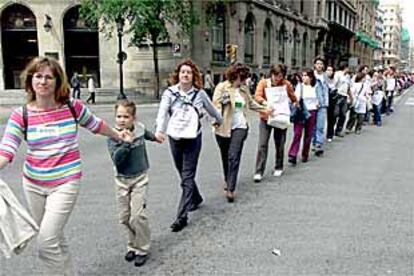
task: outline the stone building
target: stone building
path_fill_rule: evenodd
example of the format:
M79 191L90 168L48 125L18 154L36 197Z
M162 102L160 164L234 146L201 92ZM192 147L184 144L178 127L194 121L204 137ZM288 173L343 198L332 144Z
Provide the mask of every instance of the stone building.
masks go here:
M378 8L376 12L375 21L375 41L379 44L378 48L374 49L374 58L373 63L374 67L379 68L383 68L383 48L385 45L385 43L383 43L383 18L384 14L382 10Z
M382 2L381 3L380 7L384 14L383 22L384 20L383 42L383 46L384 66L388 67L392 65L398 67L401 60L400 56L401 44L402 22L402 12L400 4L398 0L390 0Z
M172 26L169 40L162 43L159 52L159 62L162 85L166 85L166 80L176 64L183 58L190 57L204 70L211 69L217 81L228 65L225 56L225 44L230 43L238 45L237 60L248 63L256 73L264 71L273 63L286 63L292 72L304 67L311 67L314 56L323 53L324 37L328 29L324 16L325 12L325 0L310 1L302 0L263 0L235 1L214 10L212 26L206 23L206 1L193 1L196 12L200 13L201 23L195 27L192 38L186 38ZM88 26L79 15L79 1L74 0L36 1L22 1L0 0L1 37L0 52L0 90L20 88L19 75L30 59L39 55L53 56L60 60L70 77L75 71L85 76L94 76L100 87L107 89L117 89L119 80L117 59L118 47L116 35L109 39L99 32L97 26ZM152 49L143 43L142 47L123 47L127 54L127 59L124 64L124 86L128 89L138 90L152 94L154 80L152 56ZM124 37L123 45L127 45L129 37Z
M326 11L327 9L326 17L329 23L329 30L326 36L326 44L324 48L324 52L327 62L337 67L342 62L347 62L352 56L353 46L356 24L356 8L353 0L327 0L326 5Z
M399 68L403 70L409 70L410 56L410 37L409 32L407 28L403 27L401 37L401 50L400 55L401 61L399 65Z
M374 50L379 48L379 43L375 40L376 26L376 21L377 9L379 5L379 0L356 0L357 15L356 38L354 41L354 56L357 56L359 59L359 63L371 67L374 65Z

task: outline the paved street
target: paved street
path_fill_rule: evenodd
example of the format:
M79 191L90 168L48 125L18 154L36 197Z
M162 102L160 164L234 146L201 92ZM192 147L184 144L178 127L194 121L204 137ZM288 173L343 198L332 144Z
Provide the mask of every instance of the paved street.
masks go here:
M191 216L189 226L179 234L170 232L169 225L173 222L180 193L177 177L167 145L148 144L151 167L150 176L149 207L153 241L150 261L140 269L124 261L125 243L117 223L112 169L104 138L93 136L82 130L81 141L84 175L80 197L66 230L78 275L174 275L414 275L413 203L414 195L414 129L412 125L414 117L414 93L410 92L401 98L394 115L384 118L383 128L365 127L361 136L350 135L329 144L324 158L312 157L307 164L299 163L296 169L288 166L282 178L272 178L269 165L266 177L262 183L256 184L252 180L258 133L258 120L254 117L244 153L236 202L230 205L226 201L221 190L222 174L218 148L209 128L204 129L203 146L198 173L198 182L205 200L202 208ZM0 275L35 275L39 272L33 243L23 254L10 260L0 259ZM19 158L0 175L12 185L18 196L22 198L20 175L22 149ZM156 107L142 107L138 111L142 121L153 126ZM94 106L96 113L112 122L112 109L108 106ZM272 255L272 248L280 249L281 256ZM272 148L270 162L274 163Z

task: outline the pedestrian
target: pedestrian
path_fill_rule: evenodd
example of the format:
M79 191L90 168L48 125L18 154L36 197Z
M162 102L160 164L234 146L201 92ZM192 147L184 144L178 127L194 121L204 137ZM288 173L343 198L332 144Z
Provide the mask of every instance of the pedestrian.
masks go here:
M22 141L26 140L27 146L23 170L23 188L31 214L40 228L37 239L38 243L39 256L45 266L47 275L73 275L73 269L67 243L64 234L64 228L74 207L80 189L81 167L81 162L78 141L78 125L88 129L89 131L110 137L116 140L121 140L122 134L113 130L102 120L91 113L89 109L78 100L70 100L70 90L67 78L59 62L52 58L46 57L39 57L32 60L26 68L23 74L24 85L28 98L27 104L14 110L9 118L3 138L0 144L0 169L4 168L7 164L13 160Z
M312 69L307 69L302 72L302 83L297 88L295 92L296 98L303 99L303 103L310 116L304 121L294 121L294 134L288 154L288 162L292 165L296 165L297 161L297 155L299 151L303 131L304 135L302 150L302 162L307 162L309 157L309 152L313 134L315 130L317 111L320 105L321 98L317 96L322 93L322 85L316 78Z
M80 79L77 72L75 72L71 79L70 83L72 87L73 90L72 95L73 98L80 99L80 95L81 91L80 89L81 85Z
M213 79L211 74L211 70L207 70L207 72L204 76L204 91L206 92L210 99L212 99L212 97L214 89L214 84Z
M173 232L181 231L187 224L189 212L196 210L203 200L196 183L195 179L199 156L202 144L202 139L200 119L205 110L211 116L216 120L215 124L219 126L222 122L222 116L215 108L205 92L202 88L202 81L198 67L189 59L178 64L172 75L171 80L172 85L165 90L162 96L156 122L156 138L162 141L168 136L171 150L175 165L181 180L182 193L177 213L177 217L171 226Z
M337 108L339 112L338 114L338 118L335 123L335 136L344 137L343 130L344 125L346 120L348 109L348 104L352 99L352 95L350 91L351 80L349 68L347 63L340 63L339 70L335 72L334 77L337 87L338 93L337 104Z
M385 94L387 99L386 106L386 114L389 115L393 112L393 107L392 109L393 102L393 98L394 94L398 89L397 81L396 76L395 77L396 71L395 69L392 65L385 76Z
M332 140L334 136L334 129L335 125L339 112L338 106L337 105L338 95L338 91L336 81L334 77L335 71L334 67L332 65L328 65L326 70L328 90L329 94L329 103L327 111L327 142L332 142Z
M373 113L374 113L373 120L375 125L379 127L383 126L382 125L381 110L381 105L384 95L383 90L382 92L383 86L383 82L380 76L379 72L374 72L372 78L372 89L373 93L371 97Z
M96 94L95 82L93 76L90 76L88 80L88 90L90 94L87 100L86 101L89 105L90 101L92 104L95 104L95 92Z
M148 258L150 246L150 230L147 213L147 190L149 179L148 173L149 165L145 144L145 140L161 142L157 140L154 134L146 129L142 123L138 122L135 125L136 117L136 107L134 102L127 100L121 100L115 106L115 117L116 129L125 134L124 141L120 141L110 138L108 140L108 147L115 169L116 196L117 200L119 216L119 222L123 227L127 237L127 252L124 259L129 262L135 261L135 266L142 266Z
M223 117L223 124L215 129L216 140L220 150L224 175L224 179L225 183L224 188L228 202L233 202L235 198L235 192L243 147L248 134L248 127L247 110L250 109L267 114L267 108L255 102L251 97L249 89L246 84L246 80L249 75L249 68L241 63L237 63L230 66L227 71L227 81L218 84L214 92L213 98L213 102L215 106L221 113Z
M260 115L259 130L259 137L258 148L256 158L255 173L253 177L255 182L259 182L262 180L265 170L267 160L269 139L273 130L273 138L275 146L275 162L273 175L277 177L282 175L283 171L284 155L287 129L285 128L274 127L268 124L268 115L262 113ZM255 100L260 104L266 106L267 104L266 89L274 87L281 87L286 93L292 103L297 105L297 100L291 83L285 79L287 70L285 65L280 64L278 65L271 65L269 75L270 73L270 78L261 80L258 85L255 94Z
M366 87L365 76L364 72L358 72L355 77L355 81L351 87L351 92L353 96L353 100L350 109L350 113L349 118L346 125L347 133L351 133L355 125L355 133L360 134L362 129L363 121L365 116L368 97L368 88Z
M329 90L327 80L328 79L326 74L324 71L325 61L320 55L314 59L314 75L317 81L320 82L320 86L323 90L317 90L319 101L319 105L317 111L316 118L316 122L313 140L314 147L316 156L322 156L324 152L325 136L324 132L325 130L325 125L327 117L327 109L329 105Z

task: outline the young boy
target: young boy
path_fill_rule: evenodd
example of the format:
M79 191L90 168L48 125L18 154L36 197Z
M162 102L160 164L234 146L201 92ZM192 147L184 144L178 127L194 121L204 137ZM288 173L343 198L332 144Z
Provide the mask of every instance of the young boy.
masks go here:
M122 100L115 105L115 116L116 128L120 131L126 140L121 142L110 139L108 141L108 148L115 167L116 198L117 197L119 212L119 221L128 235L127 252L124 259L129 262L135 261L135 266L141 266L147 261L150 245L150 232L147 214L146 213L146 194L148 183L148 176L147 172L149 165L147 154L145 147L145 140L157 141L153 133L145 129L144 125L140 123L134 124L136 117L136 106L132 101Z

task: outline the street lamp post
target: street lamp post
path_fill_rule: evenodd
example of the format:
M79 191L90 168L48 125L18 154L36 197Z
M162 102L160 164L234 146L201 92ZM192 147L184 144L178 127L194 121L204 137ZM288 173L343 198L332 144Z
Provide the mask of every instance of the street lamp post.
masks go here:
M127 98L124 92L123 83L123 63L126 58L126 53L122 51L122 40L124 24L124 20L123 18L119 18L116 22L117 27L118 39L118 54L117 58L118 58L117 62L119 63L119 71L120 85L120 89L119 94L117 98L118 100L125 99Z

